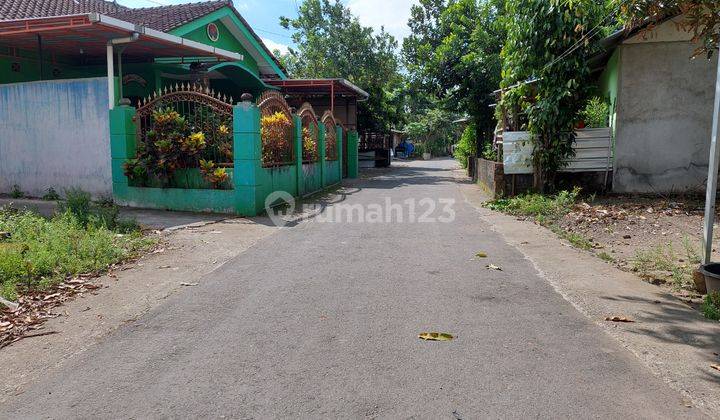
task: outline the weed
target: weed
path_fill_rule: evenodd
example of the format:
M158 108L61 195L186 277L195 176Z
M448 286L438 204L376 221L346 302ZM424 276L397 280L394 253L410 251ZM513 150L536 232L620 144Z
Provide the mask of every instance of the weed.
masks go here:
M56 284L69 276L102 271L109 265L133 256L152 245L155 240L144 237L137 231L124 235L119 235L103 226L92 224L84 226L70 210L56 216L49 220L29 212L16 212L0 210L0 231L10 232L10 239L0 244L0 294L7 298L14 299L17 293L30 289L41 289Z
M91 196L89 193L78 188L72 188L65 191L66 198L65 202L59 205L59 212L62 213L70 212L83 227L87 226L90 220L91 212Z
M659 245L649 249L636 251L635 257L632 262L632 269L640 274L641 277L648 277L652 276L654 271L669 272L669 278L677 288L685 287L692 283L692 264L680 263L678 256L671 243L663 245ZM690 248L686 248L686 252L695 262L695 259L689 251Z
M712 320L720 320L720 292L715 291L707 294L701 306L701 309L705 317Z
M555 196L549 196L538 194L529 194L508 199L500 199L489 202L485 206L491 209L518 216L532 217L541 224L547 224L555 222L570 212L578 197L581 189L577 188L572 191L562 191Z
M701 260L699 252L697 248L693 246L688 236L683 236L682 243L688 262L695 265L700 264Z
M51 187L46 190L46 192L42 197L43 200L48 201L56 201L60 200L60 196L57 192L53 187Z
M609 262L614 262L615 260L615 258L611 255L608 253L603 251L598 254L598 257L604 261Z
M25 196L24 192L20 189L19 185L15 184L12 189L10 194L11 198L17 199L22 198Z

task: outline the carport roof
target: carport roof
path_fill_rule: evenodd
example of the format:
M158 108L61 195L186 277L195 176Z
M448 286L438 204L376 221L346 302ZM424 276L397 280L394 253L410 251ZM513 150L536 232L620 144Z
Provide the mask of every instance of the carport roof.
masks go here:
M154 58L173 57L212 57L219 60L242 61L243 55L213 47L197 42L97 13L87 13L75 15L0 21L0 44L12 48L36 50L41 43L43 51L69 57L105 57L107 44L111 39L130 36L136 32L139 36L137 41L127 44L123 54L127 59L149 60Z

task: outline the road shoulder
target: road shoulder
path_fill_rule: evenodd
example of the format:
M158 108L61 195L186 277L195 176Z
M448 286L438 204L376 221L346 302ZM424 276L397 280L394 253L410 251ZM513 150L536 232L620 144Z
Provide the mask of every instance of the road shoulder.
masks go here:
M57 334L26 338L0 350L0 363L3 367L3 373L0 377L0 404L12 397L21 393L38 379L60 368L104 339L125 323L132 322L159 305L171 295L179 293L193 293L194 285L207 281L208 275L261 240L279 230L263 219L256 220L235 218L211 222L206 222L174 227L161 232L162 244L156 251L145 256L97 279L97 284L102 287L92 294L87 293L53 310L60 316L47 322L43 331Z
M709 366L720 363L720 324L705 319L692 308L671 295L629 273L620 270L586 252L574 248L548 230L531 222L519 220L514 217L498 213L481 206L487 199L480 187L471 183L458 183L467 202L477 210L479 218L486 222L510 244L520 251L535 267L539 275L547 281L571 304L634 354L655 374L682 394L687 404L700 408L712 417L720 417L720 373ZM607 316L629 317L635 323L619 323L604 321ZM458 179L463 176L456 171Z

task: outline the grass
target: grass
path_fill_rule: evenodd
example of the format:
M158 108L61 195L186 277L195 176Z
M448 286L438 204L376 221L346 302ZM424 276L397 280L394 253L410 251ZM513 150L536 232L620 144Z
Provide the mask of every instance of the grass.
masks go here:
M698 251L691 243L689 239L685 236L682 243L683 253L678 253L671 243L659 245L648 249L636 251L635 257L632 261L632 269L637 272L643 277L649 277L653 275L653 272L669 272L669 278L677 288L687 287L693 285L693 275L694 267L700 263L700 259Z
M32 290L42 290L57 284L69 277L84 274L100 272L104 270L110 265L135 256L154 245L154 239L144 237L139 230L130 227L132 223L119 222L107 223L111 220L100 214L94 213L90 206L88 217L79 217L69 209L51 219L47 219L30 212L22 212L6 209L0 209L0 231L8 233L7 239L0 239L0 295L7 299L15 300L19 294Z
M538 222L545 225L554 223L571 211L580 193L580 189L578 187L572 191L562 191L555 196L551 196L539 194L528 194L507 199L499 199L491 201L485 205L490 209L517 216L529 217L533 218Z
M714 291L716 292L710 292L705 298L701 306L701 310L706 318L713 320L720 320L720 292Z
M563 191L553 196L538 194L528 194L507 199L499 199L491 201L485 205L487 208L516 216L532 218L538 223L548 228L575 247L585 250L589 250L594 248L593 244L586 238L579 233L566 231L557 224L560 220L571 211L578 198L580 191L578 187L571 191Z

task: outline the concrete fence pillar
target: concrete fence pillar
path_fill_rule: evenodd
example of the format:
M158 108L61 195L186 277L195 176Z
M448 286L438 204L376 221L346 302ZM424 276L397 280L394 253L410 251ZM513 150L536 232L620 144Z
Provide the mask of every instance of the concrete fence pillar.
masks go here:
M343 161L343 128L338 124L335 128L336 132L336 149L338 176L338 181L342 183L343 175L342 163Z
M302 196L304 183L303 176L304 178L302 165L303 163L302 130L302 123L301 118L297 115L293 115L293 142L295 161L297 192L297 196Z
M327 180L326 174L327 170L326 153L326 128L324 123L320 122L318 125L318 138L319 158L320 180L320 184L323 189L327 184L326 180Z
M261 156L260 109L250 101L245 101L233 106L234 166L234 175L233 179L236 198L236 209L238 213L248 216L254 216L262 212L264 208L264 197L261 197L261 190L260 185L262 165Z
M136 126L133 118L136 112L135 108L125 105L119 105L109 111L110 139L112 180L113 188L113 196L121 202L127 194L129 182L124 173L124 164L128 159L132 159L136 157Z

